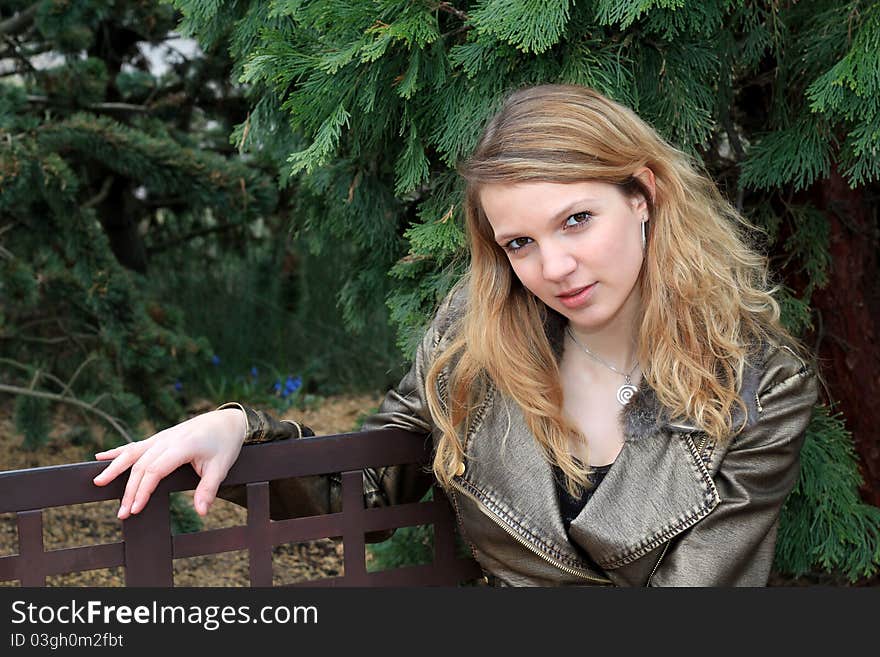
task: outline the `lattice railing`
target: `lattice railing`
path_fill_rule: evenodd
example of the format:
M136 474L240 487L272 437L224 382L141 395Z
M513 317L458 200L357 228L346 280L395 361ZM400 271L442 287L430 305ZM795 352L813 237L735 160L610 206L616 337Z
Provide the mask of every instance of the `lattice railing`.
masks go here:
M127 477L123 476L105 487L96 487L91 481L108 464L97 462L0 472L0 513L15 513L17 522L19 553L0 558L0 581L18 580L22 586L46 586L46 578L57 574L124 566L126 586L173 586L173 560L237 550L248 550L250 586L273 586L273 546L339 536L343 543L343 576L300 583L296 586L403 586L454 585L480 576L480 569L474 560L457 556L454 516L443 491L435 485L432 501L368 509L364 507L362 468L426 462L429 447L424 436L393 429L283 441L245 447L222 485L247 485L247 521L245 525L172 535L169 494L196 488L198 478L190 466L183 466L161 482L144 510L122 522L122 541L46 551L43 538L44 509L122 498ZM342 512L272 522L269 515L269 482L278 479L325 474L342 473ZM434 557L432 563L368 573L365 556L365 534L386 529L431 524L434 528Z

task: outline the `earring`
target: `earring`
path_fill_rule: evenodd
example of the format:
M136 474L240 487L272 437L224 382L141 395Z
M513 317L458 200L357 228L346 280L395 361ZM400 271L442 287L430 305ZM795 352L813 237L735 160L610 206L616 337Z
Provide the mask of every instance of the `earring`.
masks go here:
M647 215L643 215L641 223L641 235L643 251L646 250L647 241L646 236L646 224L648 219Z

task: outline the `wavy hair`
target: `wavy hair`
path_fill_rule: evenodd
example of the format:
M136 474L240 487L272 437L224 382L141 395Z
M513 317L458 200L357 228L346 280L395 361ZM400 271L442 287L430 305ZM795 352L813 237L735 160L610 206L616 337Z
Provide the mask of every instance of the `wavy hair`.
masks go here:
M577 495L590 481L569 454L569 439L585 439L565 414L558 361L546 330L552 311L520 284L481 207L478 195L483 185L540 181L559 183L594 181L616 184L627 197L639 194L649 202L648 246L637 284L643 302L636 354L644 377L671 418L688 418L715 440L727 440L744 428L748 412L739 394L745 366L759 344L778 340L802 352L802 347L780 324L780 309L769 283L767 259L746 241L750 231L757 230L729 204L692 158L666 142L631 110L590 89L576 86L544 85L512 92L486 127L470 159L458 168L466 182L465 209L471 263L465 278L469 292L458 330L428 369L426 384L428 405L440 433L432 469L446 487L464 462L463 428L468 426L489 381L518 404L527 424L549 461L562 468L569 491ZM653 200L634 173L645 166L653 172L656 186ZM442 375L449 399L440 400L437 383ZM734 408L741 408L743 421L734 427Z

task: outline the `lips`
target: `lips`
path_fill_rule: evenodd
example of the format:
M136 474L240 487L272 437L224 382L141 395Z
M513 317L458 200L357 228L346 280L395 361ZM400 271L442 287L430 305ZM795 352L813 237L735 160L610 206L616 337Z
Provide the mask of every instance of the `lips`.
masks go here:
M564 293L557 296L561 304L570 309L574 309L586 304L590 298L597 284L595 283L589 285L569 290Z
M589 285L580 287L578 288L574 288L557 296L562 299L567 298L575 297L576 296L585 290L592 287L595 283Z

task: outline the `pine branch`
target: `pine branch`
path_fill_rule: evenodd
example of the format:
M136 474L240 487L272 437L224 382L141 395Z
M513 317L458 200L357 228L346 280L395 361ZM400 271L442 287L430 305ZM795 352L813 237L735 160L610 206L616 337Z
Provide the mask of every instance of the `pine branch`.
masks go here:
M104 102L100 103L93 103L83 106L84 109L100 112L112 113L116 112L145 114L150 112L150 108L145 105L137 105L128 103L116 102ZM27 102L34 104L49 104L51 101L47 96L27 95Z
M16 34L21 32L28 28L33 21L41 2L37 2L30 7L16 14L10 18L0 23L0 34L6 35L11 34Z
M10 48L10 56L20 61L30 73L36 76L41 76L40 72L35 68L28 58L21 51L21 45L12 37L5 34L3 38Z
M0 243L0 256L8 260L11 260L15 258L14 254L6 248ZM11 223L0 227L0 237L15 225Z
M209 234L227 231L234 228L240 227L243 224L231 223L196 230L171 240L167 240L147 248L147 253L151 255L164 251L170 248L179 246L193 239Z
M62 395L68 394L73 395L72 386L81 371L91 362L98 358L93 352L79 365L67 383L48 372L44 372L38 369L36 371L31 386L31 390L37 382L40 376L42 376L54 382L62 388ZM5 363L30 373L34 368L26 364L7 358L0 358L0 363ZM96 406L97 400L92 402ZM101 395L102 398L107 395Z
M91 404L87 403L75 398L62 396L57 394L23 388L0 383L0 392L7 392L12 394L43 398L59 402L69 403L84 409L89 412L98 415L112 425L123 438L129 443L134 442L131 436L121 426L118 419L96 408Z
M449 4L449 2L439 2L435 9L448 13L456 17L465 22L469 20L469 17L467 13Z
M101 188L98 193L82 205L83 209L87 209L98 205L104 201L108 195L111 187L115 179L115 177L111 175L106 178L102 184Z

